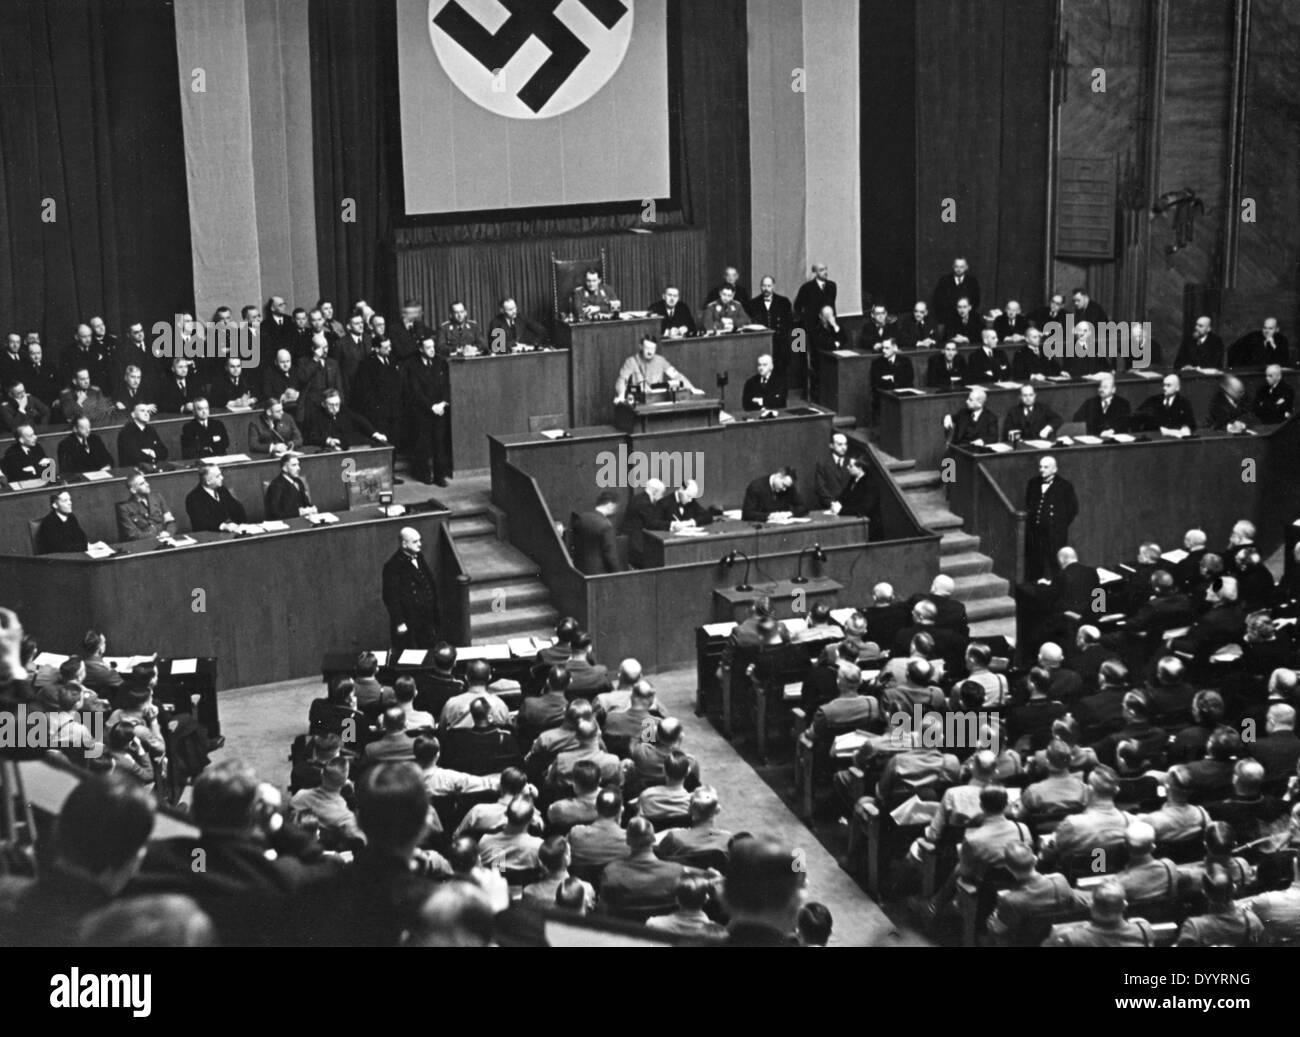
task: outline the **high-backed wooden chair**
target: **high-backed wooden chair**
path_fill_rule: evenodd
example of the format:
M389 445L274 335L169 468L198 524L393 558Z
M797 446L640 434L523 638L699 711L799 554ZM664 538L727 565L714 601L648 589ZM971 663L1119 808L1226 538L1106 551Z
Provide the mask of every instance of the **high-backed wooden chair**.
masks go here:
M585 274L588 269L596 269L600 274L603 281L608 279L608 268L606 258L606 250L602 247L597 258L562 259L551 252L551 267L553 306L553 318L558 321L564 314L568 313L568 301L574 291L585 283Z

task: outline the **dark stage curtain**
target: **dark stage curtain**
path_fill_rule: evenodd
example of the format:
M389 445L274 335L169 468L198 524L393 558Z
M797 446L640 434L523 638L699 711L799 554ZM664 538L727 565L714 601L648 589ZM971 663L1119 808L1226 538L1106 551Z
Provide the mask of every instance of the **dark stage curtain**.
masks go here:
M917 60L916 45L916 0L864 0L860 14L861 192L863 304L882 302L893 312L909 312L916 299L917 266L916 215L917 182L916 99Z
M3 0L0 9L0 330L40 330L50 358L72 340L77 323L100 314L119 337L131 321L152 322L193 306L191 247L173 7L162 0ZM54 221L42 220L46 198L54 201Z
M917 272L921 297L927 298L955 255L966 255L981 285L984 309L1017 297L1027 309L1042 303L1049 112L1049 61L1054 48L1054 5L1037 0L916 0L916 152ZM956 201L956 222L941 222L941 206L946 197Z
M476 243L544 239L576 255L584 247L581 238L611 234L640 226L640 205L573 215L431 222L418 226L397 227L403 215L395 206L400 138L394 4L389 0L312 0L310 11L315 156L317 176L317 232L322 292L350 302L363 297L378 307L398 304L396 267L400 254L415 250L431 268L460 266L464 255L440 249ZM744 0L669 1L668 52L675 71L670 99L675 144L677 196L672 205L660 207L656 231L690 226L705 231L705 281L719 279L723 266L743 261L749 252L751 229L749 164L746 12ZM339 205L344 197L356 198L359 216L353 225L340 222ZM438 315L449 299L425 297L426 319ZM493 284L510 280L507 265L483 273ZM692 304L702 301L703 284L682 286ZM520 299L530 309L547 301ZM475 314L486 321L490 311Z

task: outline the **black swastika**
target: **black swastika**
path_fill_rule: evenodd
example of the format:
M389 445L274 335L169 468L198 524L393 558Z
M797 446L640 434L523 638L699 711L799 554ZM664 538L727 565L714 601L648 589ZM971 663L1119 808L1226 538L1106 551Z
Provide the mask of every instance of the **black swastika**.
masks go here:
M455 0L450 0L433 19L433 23L491 72L505 67L531 37L535 37L549 48L550 56L518 93L518 97L534 114L544 107L590 53L589 49L554 13L563 0L498 0L511 13L495 34L491 33ZM612 30L630 11L620 0L578 0L607 30Z

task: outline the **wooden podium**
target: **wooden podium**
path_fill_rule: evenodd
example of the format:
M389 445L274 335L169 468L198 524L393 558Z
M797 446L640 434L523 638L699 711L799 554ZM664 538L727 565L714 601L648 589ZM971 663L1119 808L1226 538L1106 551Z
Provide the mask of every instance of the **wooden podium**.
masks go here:
M706 428L718 425L721 406L719 397L697 396L683 391L674 402L666 393L653 394L649 402L634 404L622 404L615 406L614 426L626 433L647 433Z
M555 330L556 345L569 350L570 399L570 426L576 428L612 423L614 417L614 385L623 363L638 352L641 339L646 333L658 336L662 321L653 316L644 318L616 318L591 322L557 323Z

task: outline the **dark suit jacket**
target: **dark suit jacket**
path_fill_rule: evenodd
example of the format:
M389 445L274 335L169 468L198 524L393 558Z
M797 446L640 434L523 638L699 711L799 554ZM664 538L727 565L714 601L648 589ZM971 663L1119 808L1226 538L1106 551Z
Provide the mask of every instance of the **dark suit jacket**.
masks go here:
M1064 612L1068 611L1077 612L1086 619L1095 616L1092 607L1093 598L1091 593L1101 584L1096 569L1078 562L1060 570L1052 580L1047 596L1049 605L1054 611Z
M897 326L897 340L901 349L911 349L918 348L918 342L927 339L933 339L936 345L940 344L937 322L931 317L927 317L922 321L918 322L913 314L909 313L899 320Z
M945 341L953 339L958 336L964 337L970 345L979 346L982 340L982 333L985 327L983 319L973 310L964 321L954 312L944 327L944 337Z
M386 329L393 343L393 353L399 362L403 361L419 353L420 344L425 338L436 337L434 330L421 320L415 321L409 331L402 321L398 320Z
M920 601L928 601L933 604L936 610L935 627L952 631L964 639L967 635L969 626L965 604L949 596L935 595L927 592L914 595L908 601L909 612Z
M335 343L337 349L331 349L330 356L336 358L343 384L349 394L353 391L354 382L359 368L370 352L370 335L364 332L359 343L349 333Z
M75 514L61 518L52 510L41 522L36 537L38 554L85 551L88 545L88 540Z
M268 520L281 520L299 517L300 509L311 505L310 492L304 479L296 483L292 482L282 473L268 484L265 499L265 515Z
M511 322L503 314L497 314L489 324L487 334L488 350L494 353L508 353L519 344L536 346L547 342L548 336L545 328L537 322L520 314ZM694 331L694 322L690 318L688 313L685 323ZM684 308L679 304L679 310Z
M42 463L47 460L44 449L39 442L27 452L17 443L13 443L6 451L0 461L0 471L9 482L23 481L41 478L43 470Z
M160 384L158 392L158 404L160 411L171 414L182 414L184 406L190 404L200 393L197 375L191 374L185 381L183 390L174 377L169 374Z
M966 360L966 384L971 385L1010 379L1011 374L1010 365L1002 351L995 349L990 356L981 348L970 353ZM978 336L971 341L978 342Z
M846 461L844 465L838 465L828 456L817 462L814 475L814 489L817 507L825 509L838 498L850 479Z
M1229 355L1231 367L1261 367L1276 363L1285 366L1289 363L1289 343L1287 337L1280 332L1275 333L1272 347L1267 349L1262 330L1256 329L1239 338L1231 347Z
M761 294L749 300L744 306L753 323L764 325L774 331L774 341L781 342L791 334L795 321L794 312L790 299L774 293L769 307Z
M650 526L646 527L668 529L672 521L685 521L694 520L697 526L703 526L711 524L713 520L712 514L696 500L692 500L683 505L677 501L675 494L670 493L659 501L656 507L659 526Z
M451 390L448 364L444 358L435 355L426 366L423 356L415 356L402 368L405 380L404 391L405 405L409 416L417 418L421 422L433 422L437 417L430 409L435 403L451 401ZM449 408L442 420L449 420L450 414Z
M998 419L986 406L976 419L965 406L958 411L953 414L953 428L950 441L953 445L969 444L978 439L988 445L998 441Z
M118 458L120 467L137 467L143 464L159 464L169 459L169 454L158 433L151 425L146 425L142 431L133 419L127 421L118 434ZM156 456L152 459L140 452L144 449L152 449Z
M385 427L392 430L400 419L402 404L402 374L401 363L394 355L390 355L386 364L373 354L363 361L359 368L353 385L351 406L383 431Z
M815 278L804 283L797 292L793 305L794 317L799 324L809 329L817 324L821 310L825 306L836 307L837 286L834 281L828 280L820 285Z
M643 534L646 529L667 529L669 524L661 517L660 507L668 497L656 503L651 501L645 491L641 490L632 497L624 516L622 524L622 531L628 538L628 552L630 561L638 565L642 563L645 539Z
M213 409L224 408L231 401L247 395L254 401L259 401L259 389L250 373L242 371L238 380L232 382L227 372L222 371L213 381L208 391L207 397L210 405Z
M742 520L749 522L765 522L770 514L776 512L790 512L796 515L805 515L808 509L798 499L797 485L786 492L776 493L771 489L770 476L764 475L750 482L746 490L742 506Z
M927 365L926 384L929 388L954 389L965 383L966 369L965 359L959 354L953 358L951 372L948 368L946 358L941 353L930 357Z
M1027 415L1023 404L1018 404L1008 412L1003 421L1003 438L1010 441L1012 431L1019 432L1022 439L1038 439L1044 426L1050 426L1054 431L1061 426L1061 417L1041 402L1036 402Z
M12 400L6 397L0 405L0 428L10 433L23 424L31 424L36 429L49 423L51 415L50 408L36 396L29 391L26 410L21 415Z
M1211 399L1206 422L1207 427L1222 431L1231 423L1240 421L1249 426L1256 424L1256 416L1246 407L1244 398L1240 403L1233 401L1223 389L1218 389Z
M1087 305L1081 310L1075 308L1074 313L1075 325L1085 322L1092 324L1095 332L1098 324L1109 320L1103 308L1094 300L1090 299Z
M197 486L187 494L185 504L188 517L193 531L219 531L221 523L246 523L247 516L243 506L225 486L217 488L218 500L214 500L205 487Z
M1011 371L1013 379L1024 381L1030 379L1033 375L1056 376L1062 373L1060 365L1057 361L1047 357L1040 351L1036 352L1027 345L1017 350L1012 358Z
M747 379L743 386L742 397L742 406L745 411L756 411L762 409L781 409L787 407L787 389L784 379L774 371L769 377L766 386L762 385L760 376L756 374ZM761 407L752 401L757 397L763 400Z
M309 401L310 405L300 408L300 414L305 420L314 408L321 408L325 392L329 389L336 389L342 392L344 387L341 371L337 362L327 358L323 366L310 357L304 357L296 363L294 370L295 386L299 391L303 400Z
M575 558L575 565L587 575L621 571L618 555L616 536L610 519L594 511L576 514L572 523Z
M1005 341L1016 335L1024 336L1030 326L1028 316L1022 313L1014 318L1005 313L994 319L993 326L998 335L999 341Z
M1096 395L1088 399L1076 412L1073 418L1075 422L1085 422L1087 434L1095 436L1106 430L1122 433L1128 433L1130 426L1131 408L1127 400L1117 395L1111 398L1109 410L1103 415L1101 401Z
M873 361L869 374L869 382L873 392L899 388L911 388L914 384L914 371L910 360L900 355L896 355L891 362L882 356Z
M857 480L847 482L837 499L841 506L841 515L851 517L865 517L872 521L871 539L879 539L879 530L875 528L879 521L880 503L880 493L871 474L865 474Z
M1193 335L1187 339L1181 348L1175 361L1175 367L1180 368L1190 366L1222 369L1225 364L1225 349L1223 341L1218 334L1211 331L1203 342L1198 342Z
M304 440L307 444L325 447L327 439L337 439L340 443L340 449L347 450L372 444L375 427L364 417L344 406L336 416L331 417L325 410L318 410L308 416L304 424Z
M57 448L58 469L61 475L76 474L88 471L97 471L113 465L112 457L100 436L92 431L83 446L75 433L60 441Z
M911 608L904 602L896 601L890 604L881 606L873 606L862 611L867 623L867 638L877 643L882 649L892 645L899 631L911 624Z
M224 456L229 453L230 441L228 433L224 425L220 420L209 417L205 429L196 418L188 422L181 429L182 459L194 459Z
M416 645L432 640L439 622L439 613L436 584L431 570L422 554L418 555L416 564L412 564L410 557L400 549L385 562L382 574L382 597L389 615L392 638L397 641L397 626L405 624Z
M937 283L932 296L930 309L936 320L948 326L947 335L952 336L951 326L956 317L956 305L960 298L968 298L974 315L980 313L980 286L978 280L968 272L964 277L961 285L957 286L955 276L951 273L944 274Z
M679 299L672 313L668 313L666 305L662 298L655 301L647 310L650 314L661 318L661 334L665 334L670 328L685 327L688 335L694 335L698 330L696 322L688 306Z
M868 318L858 332L858 348L864 352L879 352L878 347L888 340L897 341L898 322L887 318L885 326L878 325L875 320Z
M1043 495L1041 477L1033 476L1026 485L1025 502L1028 527L1047 537L1053 551L1066 546L1069 526L1078 515L1078 503L1076 494L1071 483L1057 475L1049 485L1047 495Z
M1157 394L1147 398L1139 407L1131 422L1132 426L1154 431L1160 428L1179 428L1185 426L1193 430L1197 427L1191 402L1178 392L1166 407L1164 394Z
M1283 381L1272 387L1266 384L1260 387L1252 408L1257 419L1263 424L1273 424L1282 422L1295 412L1295 391L1290 385Z

